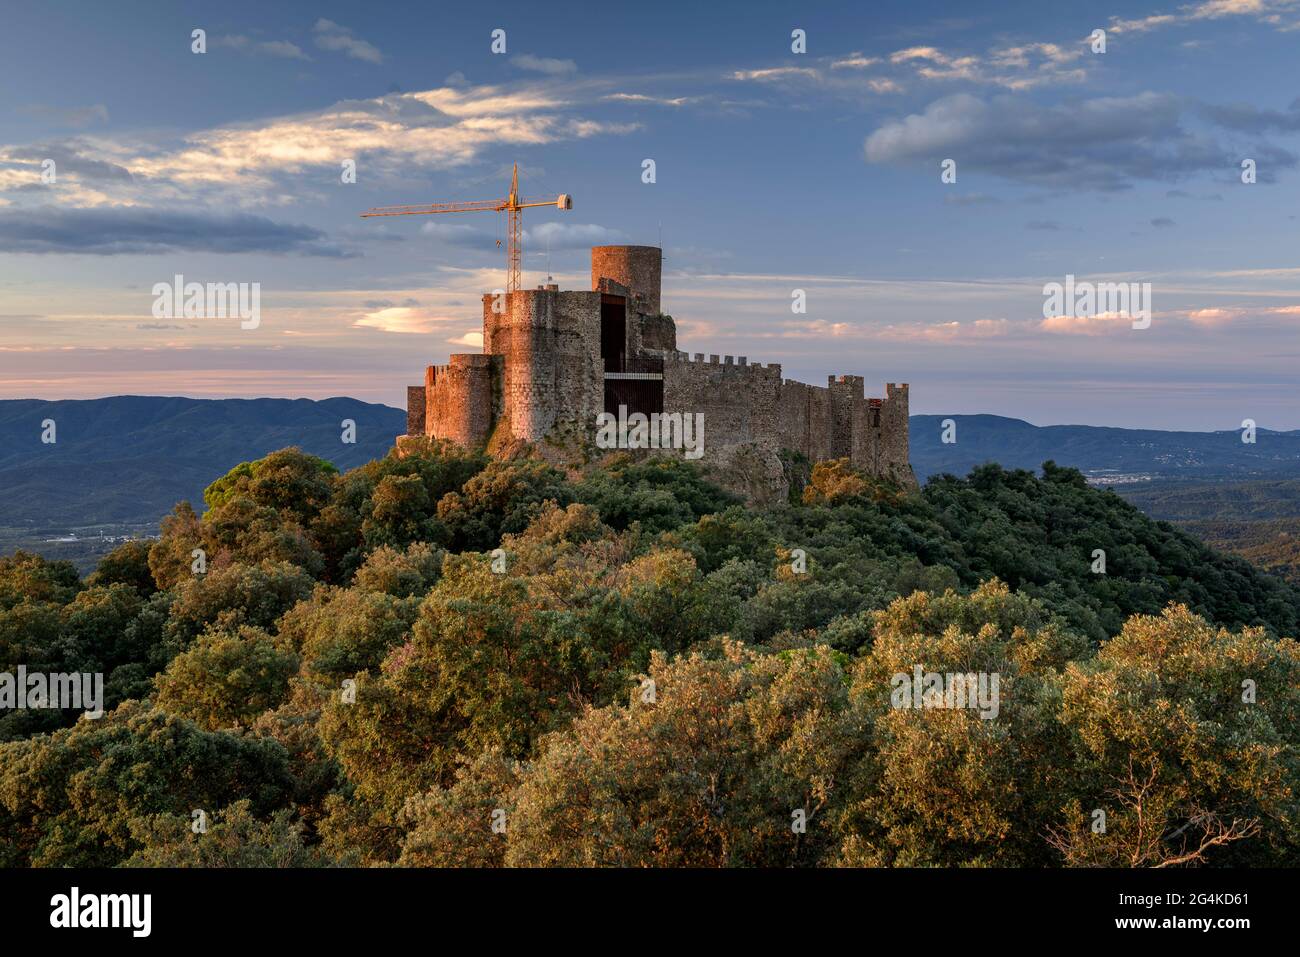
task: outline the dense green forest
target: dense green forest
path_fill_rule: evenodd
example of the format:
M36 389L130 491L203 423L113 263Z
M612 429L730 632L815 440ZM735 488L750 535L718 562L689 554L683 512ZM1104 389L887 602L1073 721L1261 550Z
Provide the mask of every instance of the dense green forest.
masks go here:
M11 866L530 866L534 865L1011 866L1300 865L1300 590L1088 486L1080 472L1045 463L1041 475L982 465L963 478L940 474L918 493L874 482L839 462L818 464L799 501L768 510L746 507L679 460L614 457L571 477L528 457L503 462L433 443L344 472L293 448L238 466L206 489L204 514L182 503L163 522L160 541L123 544L82 581L72 565L22 553L0 560L0 668L105 674L106 714L97 719L51 710L8 711L0 721L0 864ZM995 717L962 707L900 707L895 682L916 671L998 676L1001 696Z
M1258 479L1244 482L1203 482L1180 480L1166 480L1122 487L1118 492L1153 517L1168 520L1217 548L1242 556L1257 566L1274 572L1300 586L1300 479Z
M1259 567L1277 574L1300 586L1300 519L1292 518L1249 522L1205 520L1178 523L1181 527L1217 548L1237 554Z

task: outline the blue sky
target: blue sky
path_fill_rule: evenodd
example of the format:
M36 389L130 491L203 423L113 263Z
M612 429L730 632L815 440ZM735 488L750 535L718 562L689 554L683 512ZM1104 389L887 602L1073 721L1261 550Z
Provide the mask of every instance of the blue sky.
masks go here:
M664 307L678 319L679 348L783 362L786 376L820 383L828 373L863 373L875 395L886 381L909 381L914 413L1004 413L1042 424L1071 422L1201 430L1236 428L1245 417L1271 428L1300 429L1297 372L1299 317L1300 0L1209 0L1189 3L905 2L862 4L617 4L478 4L459 11L425 3L71 3L8 5L0 35L0 397L84 397L132 392L205 396L351 396L398 405L425 365L475 347L480 293L503 284L502 218L495 213L364 221L356 214L372 205L499 197L517 160L526 195L574 194L574 210L526 212L525 281L587 288L590 244L627 241L665 245ZM254 330L228 319L154 319L152 286L179 273L192 282L260 282L263 322ZM1151 282L1154 321L1139 331L1122 315L1043 320L1043 285L1070 275L1094 282ZM1241 159L1256 161L1257 183L1241 183ZM190 52L193 29L206 30L207 53ZM344 159L356 160L357 183L339 181ZM791 313L792 290L806 291L807 313ZM506 30L506 53L491 52L492 30ZM956 160L956 183L941 182L942 160ZM806 31L806 53L791 52L792 30ZM641 182L644 159L656 161L656 183ZM1092 52L1093 30L1106 29L1106 52ZM42 162L53 159L58 178L42 183Z

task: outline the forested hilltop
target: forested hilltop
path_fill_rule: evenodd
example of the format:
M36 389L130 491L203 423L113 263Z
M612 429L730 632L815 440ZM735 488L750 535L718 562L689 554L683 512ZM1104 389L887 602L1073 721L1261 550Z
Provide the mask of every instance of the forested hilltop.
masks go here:
M0 560L0 668L105 674L105 716L15 709L0 719L0 863L7 866L988 865L1031 866L1300 865L1300 590L1207 546L1048 461L1040 475L982 465L964 479L942 474L914 493L868 480L842 462L817 465L799 503L763 510L744 507L682 461L612 458L575 477L528 458L501 462L433 443L344 472L293 448L238 466L206 489L204 515L182 503L163 521L160 541L123 544L82 582L73 566L22 553ZM921 672L996 675L1001 700L992 715L972 708L900 705L896 678Z
M1123 486L1115 490L1152 517L1170 521L1217 548L1239 555L1258 567L1275 573L1300 586L1300 479L1262 479L1247 482L1206 482L1167 480Z

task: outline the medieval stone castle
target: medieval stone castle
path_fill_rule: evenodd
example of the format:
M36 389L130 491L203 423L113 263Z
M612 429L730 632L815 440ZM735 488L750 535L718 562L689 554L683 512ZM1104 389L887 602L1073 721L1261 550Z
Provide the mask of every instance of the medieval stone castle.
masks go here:
M674 320L661 311L661 248L645 246L601 246L592 248L592 291L562 291L555 285L483 296L483 354L452 354L447 365L427 367L424 384L408 387L407 435L432 437L499 451L522 440L545 454L592 443L600 412L703 413L704 453L701 463L715 479L756 502L784 498L792 481L791 464L846 458L865 473L915 485L908 457L908 384L887 384L884 398L866 398L861 375L830 376L825 388L782 378L780 363L750 363L746 357L692 355L678 350Z

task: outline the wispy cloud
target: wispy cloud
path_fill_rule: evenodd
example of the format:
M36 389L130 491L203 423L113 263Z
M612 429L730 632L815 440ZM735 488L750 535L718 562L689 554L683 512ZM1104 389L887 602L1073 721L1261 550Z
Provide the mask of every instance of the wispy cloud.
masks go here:
M1079 83L1087 76L1081 60L1086 48L1080 42L1067 46L1046 42L1032 42L1018 45L994 47L980 53L952 53L931 45L909 47L895 51L888 57L891 64L911 68L917 77L931 81L965 81L979 84L999 86L1013 90L1027 90L1044 84Z
M279 180L313 168L338 170L341 160L352 158L370 179L465 166L493 146L539 146L563 140L625 134L638 128L639 124L610 122L577 115L564 93L533 84L525 87L446 87L361 100L342 101L318 110L191 132L179 143L150 144L147 139L82 138L53 144L0 147L0 191L39 187L42 159L53 157L59 164L61 186L43 201L65 204L213 202L229 197L248 206L280 201Z
M1004 318L995 319L957 320L938 323L890 324L873 333L881 338L896 341L926 341L937 342L974 339L984 339L1006 337L1014 331L1013 323Z
M1108 312L1088 316L1076 315L1068 315L1054 316L1042 319L1038 327L1046 333L1069 335L1094 336L1105 335L1116 332L1132 330L1133 318L1127 314Z
M637 103L645 103L666 106L678 107L699 101L701 97L682 96L678 97L657 97L644 94L614 93L606 95L604 99L610 101Z
M317 47L323 50L344 52L348 57L378 64L383 62L384 56L374 45L355 36L351 29L325 18L319 18L313 28L314 40Z
M263 252L336 257L347 254L317 229L301 225L278 223L263 216L112 207L89 209L44 207L33 210L0 210L0 251L11 253L53 254L70 253L98 255L153 254L184 250L223 253Z
M1290 323L1300 320L1300 305L1269 307L1245 306L1212 307L1190 310L1183 313L1186 319L1197 326L1213 328L1240 322L1245 320Z
M1132 18L1111 16L1108 30L1118 34L1144 33L1173 26L1183 26L1199 21L1211 21L1234 17L1250 18L1283 30L1296 28L1296 16L1300 11L1300 0L1203 0L1179 6L1176 10Z
M878 57L865 56L860 52L854 52L845 57L832 60L830 65L831 69L850 69L861 70L881 62Z
M877 94L901 93L919 81L926 84L963 83L1022 91L1053 84L1081 83L1088 77L1084 56L1088 49L1081 40L1064 45L1050 42L1029 42L1013 45L1000 45L977 51L953 51L929 44L906 47L878 56L855 51L850 54L816 58L807 64L789 64L734 70L727 75L730 80L797 87L801 85L840 95L854 96L866 92Z
M1130 188L1135 180L1172 180L1201 172L1228 173L1237 169L1239 156L1208 134L1192 131L1182 124L1189 103L1171 94L1147 92L1125 97L1101 97L1047 106L1012 94L985 99L964 92L933 101L923 112L883 124L865 139L865 157L870 163L937 164L945 157L960 157L959 167L1039 186L1075 190L1120 190ZM1261 144L1257 152L1269 158L1260 177L1297 165L1297 157L1286 150Z
M212 42L213 47L225 47L252 54L261 54L273 57L310 61L310 57L305 54L301 48L292 42L280 40L260 41L243 34L226 34L215 37Z
M512 65L520 69L541 73L552 76L563 76L577 72L577 64L572 60L541 57L530 54L521 54L511 57L510 61Z
M821 75L815 68L806 67L782 66L775 67L732 71L730 75L732 79L743 81L777 81L797 77L816 79Z

